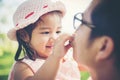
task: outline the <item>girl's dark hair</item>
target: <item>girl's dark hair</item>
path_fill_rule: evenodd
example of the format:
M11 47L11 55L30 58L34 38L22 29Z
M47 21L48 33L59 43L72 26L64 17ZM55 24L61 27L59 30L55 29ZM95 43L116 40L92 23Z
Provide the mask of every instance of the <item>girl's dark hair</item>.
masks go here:
M17 39L19 47L18 45L18 49L15 56L15 60L18 61L22 60L24 58L19 59L20 54L21 54L22 49L25 56L26 55L32 60L35 60L35 51L31 48L29 43L30 41L32 32L35 27L35 25L33 24L31 24L26 27L17 31L16 34ZM27 54L25 54L25 53L26 53Z
M91 17L93 25L94 25L97 27L93 29L91 33L91 37L89 38L93 39L97 37L106 36L108 36L112 38L114 43L114 49L112 53L112 55L114 55L116 60L115 64L119 69L120 67L120 61L119 63L120 59L120 8L119 10L120 4L120 0L101 0L101 1L96 7L93 11L91 15Z
M23 57L24 58L19 58L23 50L24 56L26 56L32 60L35 60L37 56L35 55L37 55L35 50L30 46L30 43L32 32L35 28L37 24L37 22L38 24L40 20L41 21L40 17L35 23L31 24L24 28L17 31L16 30L16 35L18 43L18 49L16 53L15 58L16 61L19 61L25 58ZM47 13L51 13L58 14L58 16L62 17L62 13L59 11L52 11Z

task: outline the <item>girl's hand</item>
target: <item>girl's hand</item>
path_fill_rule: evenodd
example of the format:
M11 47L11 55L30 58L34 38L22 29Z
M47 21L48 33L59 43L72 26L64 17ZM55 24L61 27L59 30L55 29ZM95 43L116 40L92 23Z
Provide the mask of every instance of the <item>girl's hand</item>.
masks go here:
M72 40L72 36L68 34L63 34L59 36L55 42L53 52L53 54L56 58L61 59L62 59L70 48L71 48L71 44L69 42L73 41Z

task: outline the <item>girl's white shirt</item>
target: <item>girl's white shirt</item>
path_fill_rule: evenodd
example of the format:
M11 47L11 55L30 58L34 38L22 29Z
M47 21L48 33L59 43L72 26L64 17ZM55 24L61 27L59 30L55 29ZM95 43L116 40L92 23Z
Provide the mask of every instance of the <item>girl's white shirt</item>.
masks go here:
M59 70L56 77L56 80L80 80L80 73L77 63L71 58L69 57L71 56L65 56L65 62L61 63ZM29 67L29 69L30 67L34 74L35 73L36 73L40 67L44 64L45 60L41 58L38 58L34 61L29 59L29 58L25 58L21 61L24 63L28 65ZM13 77L14 77L14 73L11 72L15 69L13 68L12 68L8 78L8 80L14 80ZM13 63L15 64L17 62ZM14 68L14 64L13 66Z

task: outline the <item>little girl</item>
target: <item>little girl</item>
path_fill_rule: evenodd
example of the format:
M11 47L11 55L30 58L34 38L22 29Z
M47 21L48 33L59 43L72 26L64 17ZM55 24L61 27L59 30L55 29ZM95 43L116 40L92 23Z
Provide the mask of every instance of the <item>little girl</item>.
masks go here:
M59 1L43 0L28 0L21 4L17 9L13 17L13 20L15 27L8 32L8 37L12 40L18 41L18 49L16 53L15 58L16 62L14 63L10 73L9 76L8 80L80 80L80 72L79 72L77 64L72 60L63 59L66 54L62 54L54 48L56 39L60 40L58 38L61 32L62 24L62 19L65 14L65 9L64 4ZM69 44L65 46L66 51L71 47ZM24 57L21 58L21 54L24 53ZM60 43L59 44L57 43L56 45L59 45Z

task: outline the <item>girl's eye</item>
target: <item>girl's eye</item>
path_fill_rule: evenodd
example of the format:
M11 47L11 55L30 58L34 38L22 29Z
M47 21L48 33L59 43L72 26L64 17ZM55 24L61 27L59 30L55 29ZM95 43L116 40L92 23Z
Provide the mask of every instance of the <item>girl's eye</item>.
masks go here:
M58 34L62 32L60 31L55 32Z
M41 34L49 34L51 32L41 32Z

